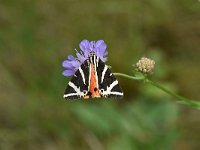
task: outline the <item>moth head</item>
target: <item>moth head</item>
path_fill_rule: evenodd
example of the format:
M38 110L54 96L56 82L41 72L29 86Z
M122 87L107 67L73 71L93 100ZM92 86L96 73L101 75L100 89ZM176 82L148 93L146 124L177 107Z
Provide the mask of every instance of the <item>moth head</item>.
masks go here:
M93 52L92 50L90 53L90 56L94 56L95 54L94 50Z

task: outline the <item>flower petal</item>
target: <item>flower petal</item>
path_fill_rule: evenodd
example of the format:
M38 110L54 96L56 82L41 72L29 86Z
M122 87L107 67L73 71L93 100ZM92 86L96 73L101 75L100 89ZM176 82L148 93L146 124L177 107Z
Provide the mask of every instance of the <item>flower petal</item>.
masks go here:
M107 46L103 40L98 40L96 43L95 47L98 47L101 51L105 51L107 47Z
M107 57L100 57L100 59L104 62L108 61L107 60Z
M103 45L104 41L103 40L99 40L95 43L95 47L100 47L102 43Z
M75 72L75 70L64 70L62 73L63 76L70 76L74 74Z
M82 63L87 59L82 55L80 53L76 53L76 57L77 56L79 61Z
M76 60L77 61L73 61L71 62L73 67L75 68L79 68L81 64L80 62Z
M72 68L73 66L71 62L72 61L66 60L64 62L63 60L62 66L66 68Z
M85 53L85 51L89 51L90 42L87 40L82 40L80 44L79 45L80 49Z
M69 69L80 68L78 67L82 64L78 61L76 60L72 61L67 60L63 61L62 66Z
M89 57L88 56L91 50L89 49L91 49L90 46L90 42L88 40L84 40L80 42L82 43L79 44L79 46L83 53L85 57Z
M94 50L96 54L98 57L103 58L106 54L107 56L107 49L106 51L107 46L104 42L103 40L98 40L95 45Z
M89 45L90 51L92 51L94 50L95 42L95 41L90 41L90 47Z
M67 58L70 60L76 60L73 55L69 55Z

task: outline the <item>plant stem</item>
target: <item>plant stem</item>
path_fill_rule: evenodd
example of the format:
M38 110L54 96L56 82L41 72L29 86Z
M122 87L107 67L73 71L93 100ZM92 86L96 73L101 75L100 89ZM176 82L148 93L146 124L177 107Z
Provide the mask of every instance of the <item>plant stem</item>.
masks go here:
M127 78L137 80L144 80L146 78L144 76L138 77L132 76L122 73L112 73L117 76L121 76Z
M149 83L154 86L160 89L170 95L173 96L183 103L190 106L194 107L198 109L200 109L200 103L196 101L186 98L175 93L167 89L158 83L154 82L150 80L146 80L147 83Z
M139 77L133 76L132 76L122 73L114 73L114 75L119 76L120 76L131 79L136 80L144 80L145 82L150 84L160 89L166 93L172 96L173 96L179 100L179 102L184 103L182 104L188 105L195 108L200 110L200 102L189 99L179 95L167 89L160 84L156 82L149 80L146 75L143 74L143 76L137 76Z

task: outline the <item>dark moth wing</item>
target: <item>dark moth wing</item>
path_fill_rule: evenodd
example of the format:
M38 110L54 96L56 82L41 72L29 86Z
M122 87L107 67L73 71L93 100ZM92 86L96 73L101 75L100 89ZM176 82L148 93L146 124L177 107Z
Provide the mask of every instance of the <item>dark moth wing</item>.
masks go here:
M97 70L98 82L99 86L99 90L103 93L102 96L106 98L123 98L123 93L121 88L118 83L118 81L111 71L107 65L105 65L105 63L100 60L100 57L98 62L97 60L97 67L96 65Z
M72 78L69 82L64 94L64 98L67 99L71 100L76 99L82 98L83 94L83 91L88 91L89 79L89 65L88 60L85 60L81 65L77 71L75 73Z

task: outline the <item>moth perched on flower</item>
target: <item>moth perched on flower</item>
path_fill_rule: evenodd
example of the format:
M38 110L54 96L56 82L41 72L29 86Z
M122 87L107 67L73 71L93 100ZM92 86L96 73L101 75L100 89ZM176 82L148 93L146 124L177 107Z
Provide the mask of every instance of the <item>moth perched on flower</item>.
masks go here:
M71 80L72 81L69 81L67 89L65 90L64 97L66 99L72 99L85 98L83 99L94 98L102 97L109 98L121 98L123 97L123 93L115 77L112 73L108 66L103 63L107 60L106 54L107 55L108 54L107 49L106 51L107 46L103 40L93 41L84 40L79 44L80 50L81 51L76 53L77 58L76 58L71 55L68 56L68 60L63 61L62 66L66 68L66 70L61 73L65 76L73 76Z

